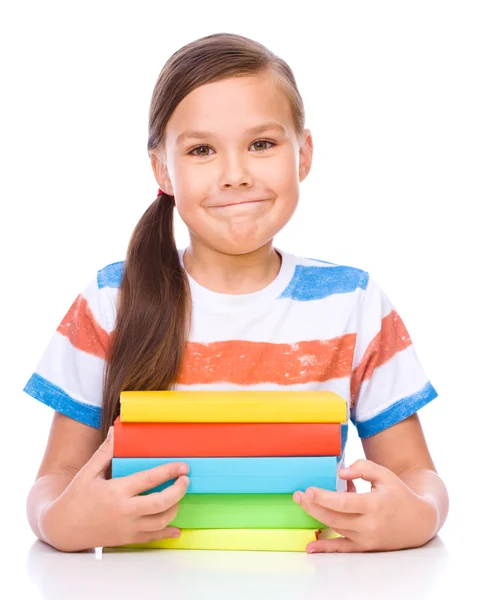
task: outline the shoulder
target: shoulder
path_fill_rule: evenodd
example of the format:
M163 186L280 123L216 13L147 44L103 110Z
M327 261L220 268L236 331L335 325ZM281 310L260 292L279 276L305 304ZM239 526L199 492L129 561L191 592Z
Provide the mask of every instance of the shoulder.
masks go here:
M347 265L330 262L319 258L299 256L296 256L296 264L300 271L310 276L313 274L323 278L331 278L342 283L349 282L354 282L365 289L368 283L370 275L367 271L356 266Z
M109 264L101 268L97 271L96 278L98 289L100 290L107 287L118 289L120 286L124 270L125 262L124 260Z
M370 278L369 272L356 266L335 263L318 258L295 255L291 255L295 266L293 277L283 295L295 297L295 293L303 298L300 299L320 299L337 294L359 294L367 289Z
M79 301L85 304L85 308L104 329L109 333L114 329L116 319L118 294L124 270L125 261L120 261L103 266L97 270L79 296Z
M126 260L122 260L117 262L111 263L99 269L96 276L97 286L99 290L106 288L112 288L117 290L120 286L124 271ZM184 249L177 248L178 253L179 253L180 260Z

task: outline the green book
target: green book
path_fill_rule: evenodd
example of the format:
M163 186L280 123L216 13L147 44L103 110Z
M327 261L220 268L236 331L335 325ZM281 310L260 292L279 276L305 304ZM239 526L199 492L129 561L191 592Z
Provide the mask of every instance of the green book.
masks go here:
M302 509L293 499L292 494L186 494L180 501L177 515L170 525L182 529L303 529L307 528L324 529L326 525L315 519Z

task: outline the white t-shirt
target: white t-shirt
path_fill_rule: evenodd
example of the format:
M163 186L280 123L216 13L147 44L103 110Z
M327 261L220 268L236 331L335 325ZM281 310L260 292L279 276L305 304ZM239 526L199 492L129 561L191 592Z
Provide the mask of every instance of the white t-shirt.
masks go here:
M214 292L200 285L188 274L193 304L191 329L180 373L173 390L327 390L335 392L347 400L350 419L361 438L375 434L405 419L437 396L437 392L424 373L408 333L397 311L369 273L357 268L297 256L276 248L283 259L278 276L262 290L249 294L233 295ZM56 410L93 427L100 427L102 404L102 385L106 355L115 326L117 297L124 266L122 261L103 267L77 297L54 333L37 366L24 388L25 392ZM342 464L349 425L342 425ZM339 479L337 489L346 489L346 483ZM178 249L182 267L184 249Z

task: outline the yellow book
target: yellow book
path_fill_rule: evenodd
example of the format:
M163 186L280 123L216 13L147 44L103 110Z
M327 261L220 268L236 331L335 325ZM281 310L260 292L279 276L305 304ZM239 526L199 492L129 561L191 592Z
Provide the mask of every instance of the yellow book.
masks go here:
M235 550L304 552L308 543L316 540L318 531L313 529L202 529L183 529L179 538L170 538L144 543L124 545L120 548L136 548L153 549L157 548L174 549L209 550ZM326 540L342 536L330 529L325 536Z
M332 391L213 391L157 390L155 391L122 391L120 395L120 421L125 422L197 422L278 423L342 423L347 421L347 404L345 399Z

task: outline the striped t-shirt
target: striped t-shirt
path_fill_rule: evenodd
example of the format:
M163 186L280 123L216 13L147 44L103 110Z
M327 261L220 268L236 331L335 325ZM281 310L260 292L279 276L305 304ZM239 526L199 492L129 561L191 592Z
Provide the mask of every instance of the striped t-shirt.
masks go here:
M188 273L193 305L191 328L178 378L173 390L327 390L335 392L346 399L350 418L360 437L373 435L408 417L438 395L425 374L405 326L392 304L368 272L357 268L297 256L275 247L283 259L277 278L262 290L250 294L234 295L218 293L201 286ZM105 359L115 325L117 297L124 266L122 261L103 267L77 297L54 333L23 391L58 411L93 427L100 427ZM342 462L347 436L347 423L342 428ZM178 249L182 267L184 249Z

